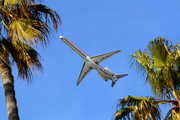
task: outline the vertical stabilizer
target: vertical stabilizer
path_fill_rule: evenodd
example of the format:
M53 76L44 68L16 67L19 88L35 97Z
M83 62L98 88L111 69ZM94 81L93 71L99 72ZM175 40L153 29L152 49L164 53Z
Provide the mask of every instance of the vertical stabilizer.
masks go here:
M112 81L111 87L113 87L114 86L116 82Z

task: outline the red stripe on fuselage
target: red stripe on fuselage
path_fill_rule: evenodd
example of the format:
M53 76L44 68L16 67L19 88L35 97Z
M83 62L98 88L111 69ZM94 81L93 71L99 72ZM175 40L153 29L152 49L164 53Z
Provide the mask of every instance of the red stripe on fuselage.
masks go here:
M68 38L66 37L65 37L68 41L69 39L69 43L70 42L83 53L89 57L91 56L88 55L80 48ZM105 70L102 66L98 65L98 66L104 70L105 72Z
M69 39L70 38L64 37L67 39L77 48L86 55L90 57L89 55L88 55L81 49L74 43Z
M102 66L98 65L98 66L104 70L105 72L105 70Z

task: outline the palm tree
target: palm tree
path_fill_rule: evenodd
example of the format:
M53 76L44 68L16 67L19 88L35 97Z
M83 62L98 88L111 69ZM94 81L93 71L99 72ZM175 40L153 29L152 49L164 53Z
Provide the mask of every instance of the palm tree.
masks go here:
M62 23L57 13L46 6L41 4L36 4L36 0L0 0L0 18L1 22L0 27L5 29L4 31L0 31L0 75L1 75L5 93L6 101L7 106L8 120L19 120L18 111L15 95L14 86L14 79L13 79L11 66L14 61L18 68L18 76L27 82L30 82L32 77L33 73L37 71L42 71L42 66L40 61L41 59L40 55L35 51L34 47L41 43L41 45L46 46L49 41L50 33L51 35L51 30L48 23L53 22L53 27L56 31L58 29L58 25Z
M31 47L21 42L14 42L14 43L9 39L3 39L2 37L1 41L0 52L1 56L0 63L0 71L4 88L6 100L8 117L9 120L19 120L18 113L18 111L16 103L14 87L14 80L11 71L11 64L10 59L13 59L14 62L16 62L19 71L18 72L19 76L25 79L30 79L30 78L32 74L32 70L42 70L42 66L40 62L40 57L38 53Z
M158 105L161 101L158 101L151 97L147 98L148 97L140 97L142 98L131 96L127 96L126 98L120 99L117 105L117 110L115 114L114 113L115 120L124 119L130 119L131 117L135 120L142 120L140 119L146 120L150 119L151 120L160 120L161 118L161 114L160 116L161 111Z
M159 37L149 42L149 43L146 49L145 49L143 53L141 50L137 51L136 50L134 54L132 54L132 61L133 59L131 66L135 66L138 72L140 71L146 77L145 81L151 86L151 90L156 99L153 99L154 103L153 104L158 107L158 104L168 104L172 105L172 107L168 112L164 118L169 120L171 119L175 120L180 118L180 91L179 93L180 87L180 43L175 46L172 44L170 40L165 40L167 39ZM130 107L134 107L138 105L144 100L140 100L141 102L135 104L131 104L132 106ZM146 116L149 114L147 113L140 113L141 116ZM128 109L129 108L128 104L127 106L123 106L123 110L125 108L124 107ZM135 109L132 110L133 114L132 116L134 117ZM121 119L125 116L129 114L128 112L128 114L124 114L124 116L117 119ZM115 118L116 120L116 115L121 109L116 112L114 119ZM139 117L138 120L144 119L143 117ZM139 110L143 109L142 106L140 108L136 107ZM153 112L150 114L154 114L158 115L157 114ZM130 102L126 100L127 104ZM118 104L119 107L122 104ZM150 116L149 119L151 119Z

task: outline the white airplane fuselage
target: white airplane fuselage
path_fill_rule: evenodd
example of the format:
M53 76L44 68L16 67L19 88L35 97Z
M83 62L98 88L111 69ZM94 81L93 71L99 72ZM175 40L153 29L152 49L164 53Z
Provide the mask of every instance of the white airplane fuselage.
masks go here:
M119 52L121 51L119 50L108 53L92 57L89 56L83 51L75 44L69 39L65 37L61 36L60 35L60 39L74 51L85 60L84 64L82 69L78 80L77 85L79 85L79 84L86 75L93 69L97 70L99 72L98 74L102 79L106 81L111 80L112 80L112 87L113 87L117 80L122 77L126 76L128 74L116 75L110 71L107 67L104 68L101 66L99 64L106 59Z

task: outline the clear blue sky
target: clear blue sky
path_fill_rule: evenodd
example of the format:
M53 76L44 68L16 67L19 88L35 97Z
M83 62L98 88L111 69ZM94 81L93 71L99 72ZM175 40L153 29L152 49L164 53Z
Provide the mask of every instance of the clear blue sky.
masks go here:
M22 120L110 120L115 110L113 106L117 99L130 95L141 97L142 96L152 96L149 85L144 84L144 79L141 75L136 73L135 69L129 69L130 63L130 54L139 49L144 49L149 41L159 36L169 39L175 44L177 44L180 37L180 0L107 0L44 0L43 4L44 4L53 9L60 15L63 24L58 33L54 32L51 43L47 49L40 48L39 46L38 51L44 60L42 62L44 66L44 73L37 76L32 84L28 85L17 78L17 71L15 65L13 68L13 74L15 78L15 89L20 118ZM120 50L122 51L101 63L101 66L106 67L106 66L116 74L128 73L130 75L119 80L113 88L111 88L111 81L105 82L97 75L97 71L94 70L90 72L80 84L78 87L76 85L84 60L59 39L60 34L69 38L90 56L98 55L116 50ZM7 116L5 100L3 87L0 87L0 120L7 120Z

